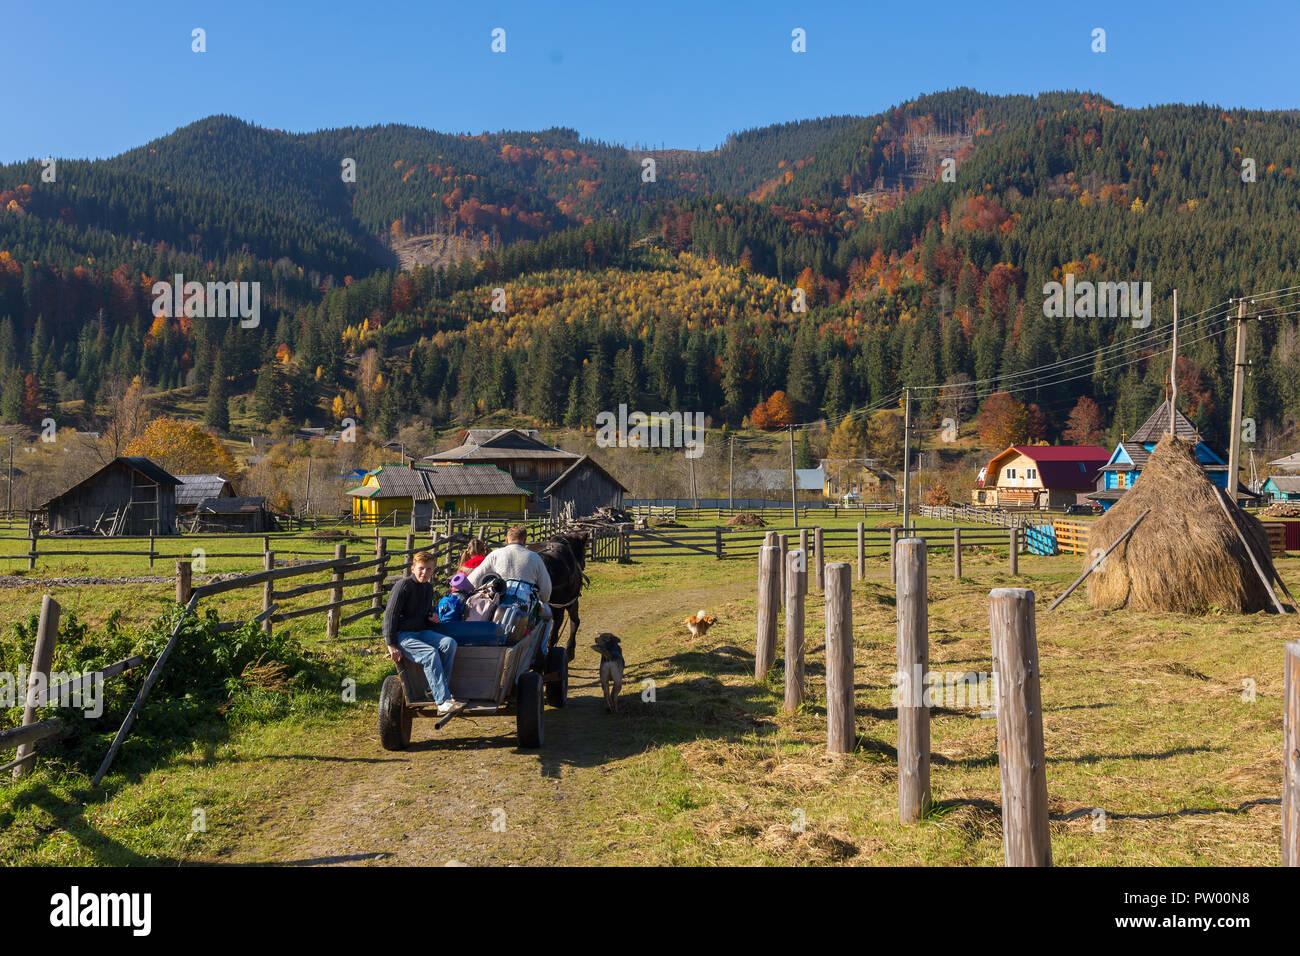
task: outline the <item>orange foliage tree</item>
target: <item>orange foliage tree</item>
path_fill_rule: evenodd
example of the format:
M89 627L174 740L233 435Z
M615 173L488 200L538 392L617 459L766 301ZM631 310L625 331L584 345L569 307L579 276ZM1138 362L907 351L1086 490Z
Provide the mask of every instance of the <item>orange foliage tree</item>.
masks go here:
M999 449L1025 443L1029 437L1030 427L1030 416L1027 407L1004 390L990 395L980 413L978 429L981 442Z
M172 474L217 474L233 479L239 467L235 459L216 437L196 423L163 417L151 421L141 435L130 442L126 448L126 455L147 457Z

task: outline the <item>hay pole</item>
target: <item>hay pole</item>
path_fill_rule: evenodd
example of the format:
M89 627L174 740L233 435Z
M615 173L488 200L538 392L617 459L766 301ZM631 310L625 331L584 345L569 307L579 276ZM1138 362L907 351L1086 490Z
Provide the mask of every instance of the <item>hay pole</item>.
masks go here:
M1103 554L1096 558L1084 572L1049 606L1048 611L1052 611L1064 601L1094 570L1102 564L1107 556L1133 532L1137 526L1148 514L1149 510L1143 512L1106 550Z
M1215 496L1233 528L1240 542L1247 553L1260 581L1264 586L1275 607L1279 614L1286 614L1287 610L1278 597L1253 550L1237 522L1236 517L1231 511L1226 500L1226 495L1215 485L1216 492Z

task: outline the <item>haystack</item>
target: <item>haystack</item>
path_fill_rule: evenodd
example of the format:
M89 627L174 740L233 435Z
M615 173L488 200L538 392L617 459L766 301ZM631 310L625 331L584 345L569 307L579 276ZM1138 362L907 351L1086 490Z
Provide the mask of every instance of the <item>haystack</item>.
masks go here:
M1225 514L1220 493L1196 459L1193 441L1165 435L1155 447L1133 486L1092 526L1085 566L1115 541L1144 511L1149 512L1135 530L1088 579L1088 598L1093 607L1164 611L1197 612L1213 607L1247 613L1273 608L1273 604L1233 526L1235 520L1271 584L1274 573L1266 531L1257 519L1232 504Z
M727 526L734 527L766 527L767 523L761 516L748 512L741 512L730 518L726 523Z

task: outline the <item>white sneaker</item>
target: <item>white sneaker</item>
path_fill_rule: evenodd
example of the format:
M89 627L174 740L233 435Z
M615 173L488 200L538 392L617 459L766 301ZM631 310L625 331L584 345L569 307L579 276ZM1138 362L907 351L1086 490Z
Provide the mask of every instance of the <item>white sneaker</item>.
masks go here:
M457 702L452 698L449 699L438 705L438 713L440 716L448 713L456 706Z

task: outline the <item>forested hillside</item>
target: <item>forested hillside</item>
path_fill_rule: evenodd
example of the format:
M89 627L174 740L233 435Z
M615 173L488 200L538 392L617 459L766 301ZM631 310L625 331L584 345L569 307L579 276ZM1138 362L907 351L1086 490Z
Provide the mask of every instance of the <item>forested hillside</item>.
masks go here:
M754 411L784 391L793 422L892 404L902 386L916 386L924 424L949 414L966 421L986 396L1003 389L1031 407L1026 437L1056 439L1081 397L1096 400L1112 439L1146 419L1168 377L1169 294L1177 287L1185 323L1179 370L1181 405L1209 436L1222 437L1231 378L1228 298L1299 286L1300 124L1295 115L1191 106L1128 110L1086 92L1000 98L960 89L922 97L876 116L816 118L736 134L715 151L633 151L560 129L467 136L396 126L289 134L213 116L108 161L59 161L51 183L37 161L0 167L0 421L34 425L46 416L95 423L115 382L139 376L152 389L192 388L216 429L229 427L227 399L248 394L256 421L328 424L349 415L384 437L414 416L445 426L505 408L550 424L591 427L596 412L619 404L706 412L717 423L786 424ZM1300 421L1300 338L1293 296L1255 302L1245 409L1269 437ZM151 284L179 273L192 280L261 282L261 325L249 330L227 319L152 314ZM1078 280L1150 282L1153 322L1138 329L1125 317L1045 317L1042 287L1069 274ZM463 237L478 254L445 267L397 271L391 241L427 232ZM1085 363L1052 365L1088 353Z

